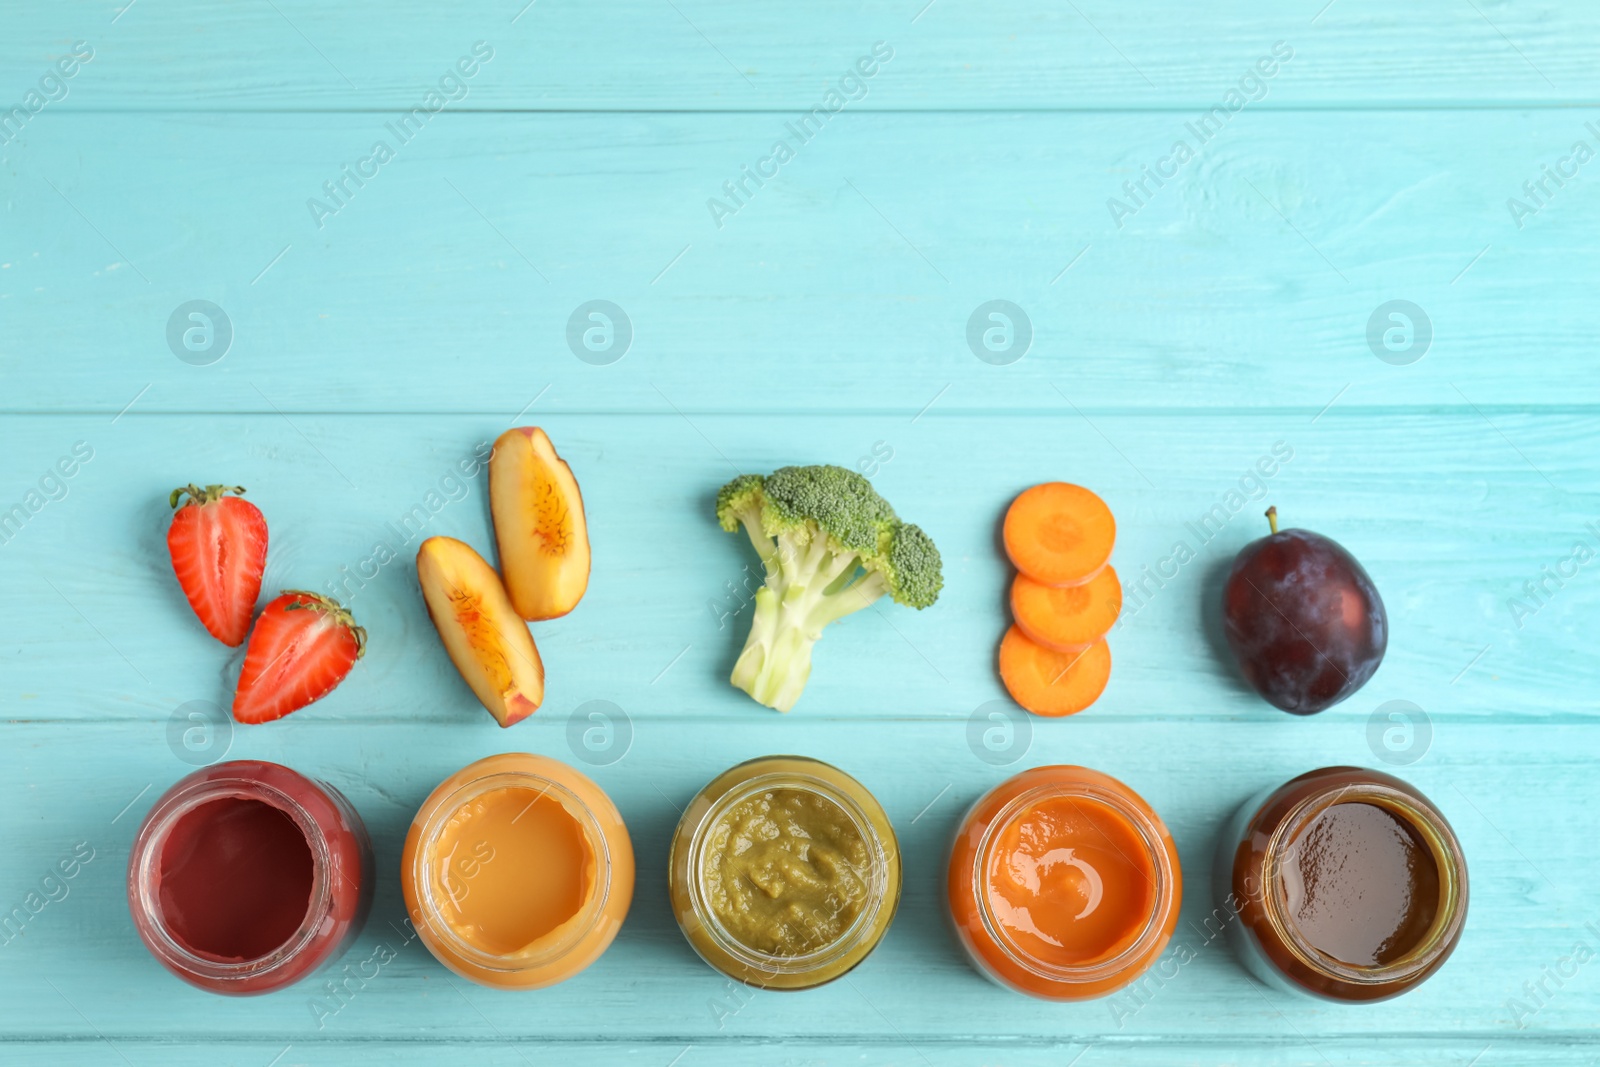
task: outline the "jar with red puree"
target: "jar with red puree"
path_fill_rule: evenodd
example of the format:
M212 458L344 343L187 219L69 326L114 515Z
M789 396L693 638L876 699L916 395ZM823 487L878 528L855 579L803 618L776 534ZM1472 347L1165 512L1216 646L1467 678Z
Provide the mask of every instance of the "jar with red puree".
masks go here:
M1178 855L1169 832L1148 804L1125 784L1105 774L1077 766L1044 766L1025 771L994 788L975 803L958 829L948 867L947 896L958 939L977 970L1007 988L1048 1000L1073 1001L1108 995L1137 979L1156 961L1174 931L1182 896Z
M1222 833L1214 871L1218 900L1237 917L1229 921L1230 937L1242 961L1257 978L1277 989L1343 1002L1387 1000L1416 986L1440 969L1460 938L1467 910L1468 890L1466 862L1457 839L1443 815L1416 788L1388 774L1351 767L1332 767L1312 771L1255 797L1241 807Z
M231 995L266 994L301 980L343 953L365 922L371 899L371 847L366 830L352 806L337 790L270 761L241 760L222 763L189 774L161 797L142 823L131 849L127 892L135 929L150 952L173 974L200 988Z

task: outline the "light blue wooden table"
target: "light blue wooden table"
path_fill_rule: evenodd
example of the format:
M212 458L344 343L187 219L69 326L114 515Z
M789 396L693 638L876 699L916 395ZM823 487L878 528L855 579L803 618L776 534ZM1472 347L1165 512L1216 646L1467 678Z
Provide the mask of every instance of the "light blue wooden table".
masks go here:
M961 0L720 4L704 0L318 4L297 0L5 3L0 22L0 508L14 517L0 536L0 911L26 916L0 946L0 1059L9 1065L708 1064L1580 1064L1600 1058L1599 771L1600 490L1596 379L1600 9L1581 0L1115 4ZM1201 930L1214 830L1244 796L1303 770L1340 761L1397 770L1436 799L1471 859L1472 911L1460 950L1435 980L1398 1001L1353 1009L1286 1000L1259 987ZM226 742L229 756L278 759L346 790L376 837L379 884L373 919L348 961L397 956L320 1026L311 987L235 1002L192 991L159 969L135 940L122 890L128 842L155 796ZM937 883L946 842L967 803L1016 769L1074 761L1120 776L1152 801L1176 835L1189 888L1177 941L1195 956L1142 999L1049 1006L1000 991L969 970L944 928ZM805 994L745 993L700 964L674 927L664 894L666 843L680 804L725 765L776 750L836 761L879 795L900 831L908 878L901 913L881 948L847 981ZM634 835L641 875L629 922L601 962L561 988L515 995L465 986L401 933L398 846L432 785L471 759L512 748L572 759L614 795ZM749 548L714 525L712 494L731 473L811 460L857 465L943 548L948 585L936 609L868 611L828 633L804 702L782 718L725 684L747 620L727 615ZM535 630L550 673L546 707L502 733L462 686L425 621L400 519L489 546L484 483L452 480L454 465L509 424L547 427L583 482L596 557L592 586L576 613ZM239 731L199 756L171 740L191 701L226 704L237 660L199 631L163 555L167 490L189 480L243 483L272 523L268 588L348 586L371 651L335 695L284 722ZM1278 714L1236 683L1210 627L1221 568L1265 527L1251 498L1207 541L1190 527L1277 446L1293 453L1263 488L1287 521L1334 535L1366 563L1386 598L1393 630L1388 660L1357 697L1309 721ZM1046 478L1088 483L1116 509L1122 575L1147 580L1113 639L1116 673L1102 701L1070 721L1032 721L1001 757L968 743L974 719L1005 696L992 667L1009 573L995 547L998 516L1016 490ZM1027 320L1006 352L968 346L968 318L989 300L1010 300ZM627 317L605 352L568 344L569 319L598 299ZM217 334L168 344L173 313L197 299L221 308ZM610 749L576 733L597 700L616 706ZM44 880L77 847L94 855L70 883ZM349 580L385 539L402 560Z

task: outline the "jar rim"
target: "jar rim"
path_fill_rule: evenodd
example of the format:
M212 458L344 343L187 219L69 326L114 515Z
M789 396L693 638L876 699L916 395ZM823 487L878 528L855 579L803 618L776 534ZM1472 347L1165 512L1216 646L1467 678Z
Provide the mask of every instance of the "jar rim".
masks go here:
M609 844L590 805L572 789L550 777L532 771L501 770L467 779L437 799L430 797L426 804L432 808L414 849L411 874L417 897L417 922L455 954L473 966L489 972L511 974L548 966L577 950L603 914L612 889L613 863ZM451 924L437 919L443 912L435 881L429 874L429 860L451 816L471 801L497 788L538 788L540 797L554 797L580 827L595 863L594 886L578 911L562 925L569 927L558 940L529 954L496 954L467 941Z
M319 823L300 801L286 791L258 778L238 774L204 779L174 787L148 815L134 843L131 867L137 906L149 921L140 928L154 954L170 965L204 979L225 982L259 978L295 964L306 951L314 951L319 933L335 909L332 847ZM205 806L228 798L263 802L288 816L305 839L312 858L312 880L306 912L295 932L272 951L254 959L231 961L198 952L178 938L171 929L160 900L161 868L166 841L181 818Z
M975 849L971 889L976 912L990 941L1004 952L1011 963L1041 979L1057 983L1086 984L1101 982L1123 972L1147 955L1166 935L1166 921L1173 908L1171 862L1165 846L1165 835L1157 819L1117 791L1090 781L1067 784L1040 783L1014 796L991 817ZM1058 964L1036 958L1018 946L1001 925L988 898L986 876L1001 829L1010 826L1026 807L1043 799L1079 798L1104 805L1123 818L1137 832L1153 875L1153 906L1137 936L1114 956L1083 965Z
M724 792L708 805L689 837L687 863L687 893L692 911L717 948L747 970L772 977L801 975L825 969L876 942L887 927L878 921L886 907L892 907L898 895L891 892L890 867L898 853L897 841L892 849L874 825L869 814L855 798L823 776L796 769L777 769L751 778ZM871 851L866 902L848 928L837 937L809 953L787 956L767 953L744 944L727 930L705 897L702 873L705 848L711 829L729 809L759 793L774 789L795 789L814 793L837 805ZM833 766L808 757L776 756L744 761L723 774L757 763L778 760L814 764L849 778Z
M1418 796L1380 782L1355 782L1316 792L1296 802L1278 822L1264 849L1260 891L1263 914L1276 935L1298 962L1322 978L1362 986L1378 986L1401 982L1426 973L1454 947L1455 937L1464 920L1466 892L1465 857L1451 827L1440 812ZM1440 879L1439 898L1435 914L1426 931L1397 959L1379 966L1360 966L1341 961L1313 945L1291 917L1282 869L1291 849L1312 821L1337 805L1358 803L1376 806L1403 820L1424 841Z

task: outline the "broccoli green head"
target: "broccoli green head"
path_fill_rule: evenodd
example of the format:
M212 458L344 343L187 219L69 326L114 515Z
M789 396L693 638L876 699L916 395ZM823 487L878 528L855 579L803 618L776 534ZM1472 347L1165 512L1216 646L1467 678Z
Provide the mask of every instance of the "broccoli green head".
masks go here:
M781 467L765 479L764 489L767 510L763 517L769 533L776 535L808 524L824 533L841 549L867 555L878 551L882 534L898 521L893 509L860 473L835 465Z
M942 563L936 545L920 527L903 522L863 475L836 465L785 466L766 476L741 474L720 489L716 506L719 523L729 532L744 526L767 571L765 586L755 597L756 613L748 643L734 670L733 682L763 703L786 711L798 697L810 670L810 648L826 624L869 605L886 594L898 603L920 609L934 604L942 587Z
M718 520L723 529L729 532L737 530L741 521L745 521L747 516L759 519L764 505L765 498L763 492L764 476L751 474L741 474L723 486L718 494L716 505Z
M942 559L936 544L921 528L913 524L898 523L890 536L886 547L880 554L877 567L884 575L891 596L898 603L919 609L931 606L937 599L942 587Z

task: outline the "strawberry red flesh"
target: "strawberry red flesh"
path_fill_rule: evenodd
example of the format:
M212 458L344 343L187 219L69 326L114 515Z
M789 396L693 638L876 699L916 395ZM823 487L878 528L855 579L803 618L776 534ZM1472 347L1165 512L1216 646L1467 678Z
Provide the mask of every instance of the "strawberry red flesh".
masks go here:
M365 632L337 602L310 592L286 592L267 604L252 630L233 705L233 717L241 723L254 724L278 719L325 696L345 678L364 650Z
M252 504L229 493L243 493L243 488L213 485L202 488L192 485L172 491L171 502L176 511L168 533L168 547L176 576L190 604L204 626L215 638L232 647L243 643L249 631L252 613L260 592L268 545L268 530L262 513ZM186 495L191 499L178 503Z

